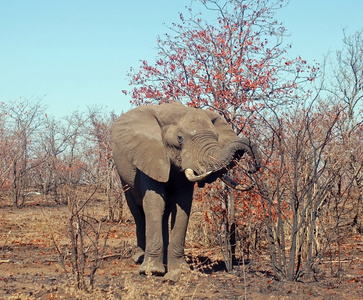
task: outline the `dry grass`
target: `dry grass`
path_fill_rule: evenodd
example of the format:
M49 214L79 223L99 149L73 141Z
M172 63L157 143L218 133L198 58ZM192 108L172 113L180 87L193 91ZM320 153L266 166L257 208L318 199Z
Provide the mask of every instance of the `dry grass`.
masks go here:
M58 244L63 251L69 250L70 244L67 229L69 211L67 206L54 205L41 199L34 199L34 203L28 204L21 210L12 207L8 200L0 199L0 216L2 220L0 235L0 299L207 299L282 299L303 299L309 296L319 299L363 299L362 283L363 267L363 240L361 235L355 235L345 241L344 248L344 260L340 261L342 269L339 279L330 273L331 265L336 268L337 262L325 260L318 275L318 282L294 283L278 282L271 278L267 252L262 251L251 254L252 259L235 267L234 272L226 273L223 268L219 247L204 246L204 241L210 233L199 229L203 216L197 213L192 216L188 234L186 254L192 271L182 274L178 282L165 281L163 277L143 276L138 275L138 267L130 258L131 245L135 245L135 225L131 222L113 224L105 254L105 258L96 274L94 290L90 293L79 291L67 277L58 261L58 255L53 246L51 236L53 235ZM103 199L91 201L87 213L99 220L107 214L107 207Z

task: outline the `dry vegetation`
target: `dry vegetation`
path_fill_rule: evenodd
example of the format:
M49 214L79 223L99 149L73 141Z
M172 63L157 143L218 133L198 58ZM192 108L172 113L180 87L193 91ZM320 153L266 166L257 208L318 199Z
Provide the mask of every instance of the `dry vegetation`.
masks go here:
M186 273L176 282L165 281L162 277L141 276L131 258L135 243L135 225L125 203L121 185L114 168L109 129L117 115L94 107L85 112L74 112L61 120L49 117L41 103L23 99L0 104L0 299L324 299L363 299L363 123L362 118L363 82L363 31L350 36L344 35L344 49L338 51L325 72L317 66L311 66L300 57L293 59L288 57L288 46L283 46L284 29L274 19L274 13L284 1L231 0L220 6L220 1L205 0L205 9L216 14L216 24L209 24L191 10L170 28L174 33L158 40L159 58L154 67L144 61L137 71L131 70L132 102L137 105L175 100L190 106L216 110L227 119L236 133L249 136L258 144L263 154L263 170L253 175L245 173L246 160L230 172L237 181L254 187L249 192L232 192L219 181L203 190L197 189L186 242L186 255L192 271Z
M203 216L197 212L193 213L189 228L186 252L188 260L193 271L183 275L177 283L165 282L162 277L138 276L138 266L131 261L132 247L135 242L134 225L127 210L124 213L124 222L119 223L106 221L107 211L106 199L101 195L95 195L85 207L85 214L95 220L103 220L101 237L104 241L109 230L107 245L102 257L102 263L95 274L93 290L84 291L77 288L77 281L72 272L72 243L69 232L70 205L59 205L39 197L28 199L23 209L19 210L12 205L9 198L2 196L0 206L2 225L0 233L0 299L303 299L311 297L313 299L361 299L363 295L363 240L361 235L355 235L348 231L339 249L333 244L322 260L319 272L310 280L295 282L277 281L272 274L266 243L262 243L243 260L242 249L237 249L237 259L232 272L226 273L218 245L207 247L200 241L206 240L203 231L199 230ZM90 272L95 261L92 257L86 259L83 279L89 287ZM62 260L53 243L53 238L64 255L65 272ZM80 198L87 199L89 193L78 193ZM200 203L195 203L194 210L198 212ZM204 232L207 236L214 233Z

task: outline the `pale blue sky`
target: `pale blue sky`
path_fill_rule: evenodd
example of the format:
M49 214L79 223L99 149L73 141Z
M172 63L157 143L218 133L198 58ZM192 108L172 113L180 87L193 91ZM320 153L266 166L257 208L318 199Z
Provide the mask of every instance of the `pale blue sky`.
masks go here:
M130 67L138 67L140 59L152 61L156 55L156 37L168 31L164 24L178 21L178 12L185 12L184 6L189 5L190 0L163 0L143 1L105 0L101 1L83 0L0 0L0 101L8 102L22 97L33 99L44 97L43 101L51 115L61 116L69 113L76 109L84 110L86 106L103 105L117 113L130 109L129 98L122 94L122 90L129 89L126 73ZM282 21L291 35L284 42L292 43L293 47L290 52L292 56L300 55L309 61L315 60L320 61L328 51L335 51L342 48L342 28L347 27L349 34L363 28L362 12L363 8L363 0L291 0L289 6L281 10L277 16L278 21Z

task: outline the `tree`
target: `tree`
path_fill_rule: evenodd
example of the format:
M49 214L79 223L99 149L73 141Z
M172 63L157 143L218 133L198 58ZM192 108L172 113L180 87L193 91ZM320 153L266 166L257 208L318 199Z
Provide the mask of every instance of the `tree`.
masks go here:
M1 101L0 125L0 184L1 189L9 189L11 182L11 177L10 172L11 172L15 157L12 154L11 150L15 147L14 143L17 142L12 139L12 135L8 128L8 118L7 105Z
M131 103L138 105L176 101L195 107L215 110L222 115L232 126L237 134L245 134L259 141L261 132L256 129L264 123L264 114L281 107L281 111L305 97L304 83L314 80L318 68L309 66L305 60L300 57L288 59L288 46L283 44L285 28L274 19L275 12L286 4L284 0L274 1L230 0L226 1L205 0L200 1L209 20L203 19L203 13L194 13L192 5L187 9L188 17L180 13L180 22L171 25L170 33L158 39L158 57L154 65L143 60L139 70L131 69L129 75L131 79L130 85L134 86ZM225 231L224 236L233 237L235 216L227 208L235 208L234 197L226 196L227 202L224 209L219 202L212 207L221 208L224 223L221 227ZM241 166L236 172L243 182L245 175ZM231 253L232 241L226 243L229 248L224 253ZM207 193L200 197L208 197ZM226 264L231 265L230 261Z
M341 170L346 161L346 157L340 137L336 129L343 119L343 108L323 101L319 103L316 99L303 105L294 106L292 110L281 112L274 110L265 119L264 129L271 135L266 138L264 152L266 156L266 164L264 173L259 175L255 183L262 199L270 254L275 276L280 279L297 280L305 275L309 276L312 271L316 271L322 257L331 243L338 240L339 235L338 231L343 217L347 214L347 202L351 198L352 182ZM335 212L334 218L328 223L329 215Z
M98 108L94 108L89 110L90 125L89 138L91 141L93 146L86 155L93 157L93 161L94 167L92 171L93 176L96 182L102 185L103 188L107 197L108 209L108 216L111 221L121 221L124 201L124 195L122 189L121 183L118 179L119 177L112 159L112 151L110 133L111 124L116 120L116 115L112 112L108 115L102 114L102 109Z
M363 109L363 31L361 30L348 37L345 31L343 40L344 46L342 50L337 51L335 59L331 64L331 77L325 87L332 102L340 105L344 107L344 119L338 128L343 146L347 151L345 155L347 159L344 169L350 174L350 177L354 179L356 185L359 190L359 195L357 199L355 222L359 231L363 232L363 155L362 143L363 127L363 121L362 117Z
M9 133L7 137L11 142L11 148L8 150L11 158L10 160L12 172L12 185L13 201L16 207L20 208L24 205L25 189L30 185L32 180L29 176L29 173L38 166L44 162L43 158L38 156L35 150L37 142L38 133L41 129L45 115L45 108L41 105L40 100L34 103L26 99L20 99L20 101L14 102L3 106L4 112L3 112L7 117L7 129Z
M38 189L42 192L44 196L52 195L56 203L60 203L61 202L59 189L66 183L66 176L64 176L64 172L65 168L63 158L69 147L69 142L73 134L69 127L66 127L64 123L52 117L47 116L44 121L44 128L39 134L39 141L37 149L38 149L39 155L44 157L44 163L35 170L34 178L36 178Z
M159 56L154 66L143 60L139 71L131 70L131 85L135 86L132 92L132 102L136 105L174 101L179 101L187 105L213 109L224 115L238 133L245 129L247 118L268 106L276 106L297 100L295 90L305 81L313 80L317 69L307 65L306 61L299 57L295 59L288 59L288 46L283 46L284 27L274 19L274 13L284 5L286 1L269 1L232 0L223 2L212 0L200 2L204 5L206 12L217 20L208 24L203 18L203 13L194 14L192 8L188 8L189 18L180 13L180 23L174 24L170 27L171 34L167 34L158 40Z

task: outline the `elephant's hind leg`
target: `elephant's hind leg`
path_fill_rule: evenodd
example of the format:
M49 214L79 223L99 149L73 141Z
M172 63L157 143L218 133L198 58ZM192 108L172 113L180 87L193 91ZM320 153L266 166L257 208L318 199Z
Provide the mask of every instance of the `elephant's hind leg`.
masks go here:
M145 230L145 215L143 209L141 205L137 204L136 196L132 195L132 191L129 191L125 193L126 200L128 204L130 210L134 218L136 226L137 245L137 249L135 253L132 258L137 263L142 263L144 258L145 248L146 243Z

